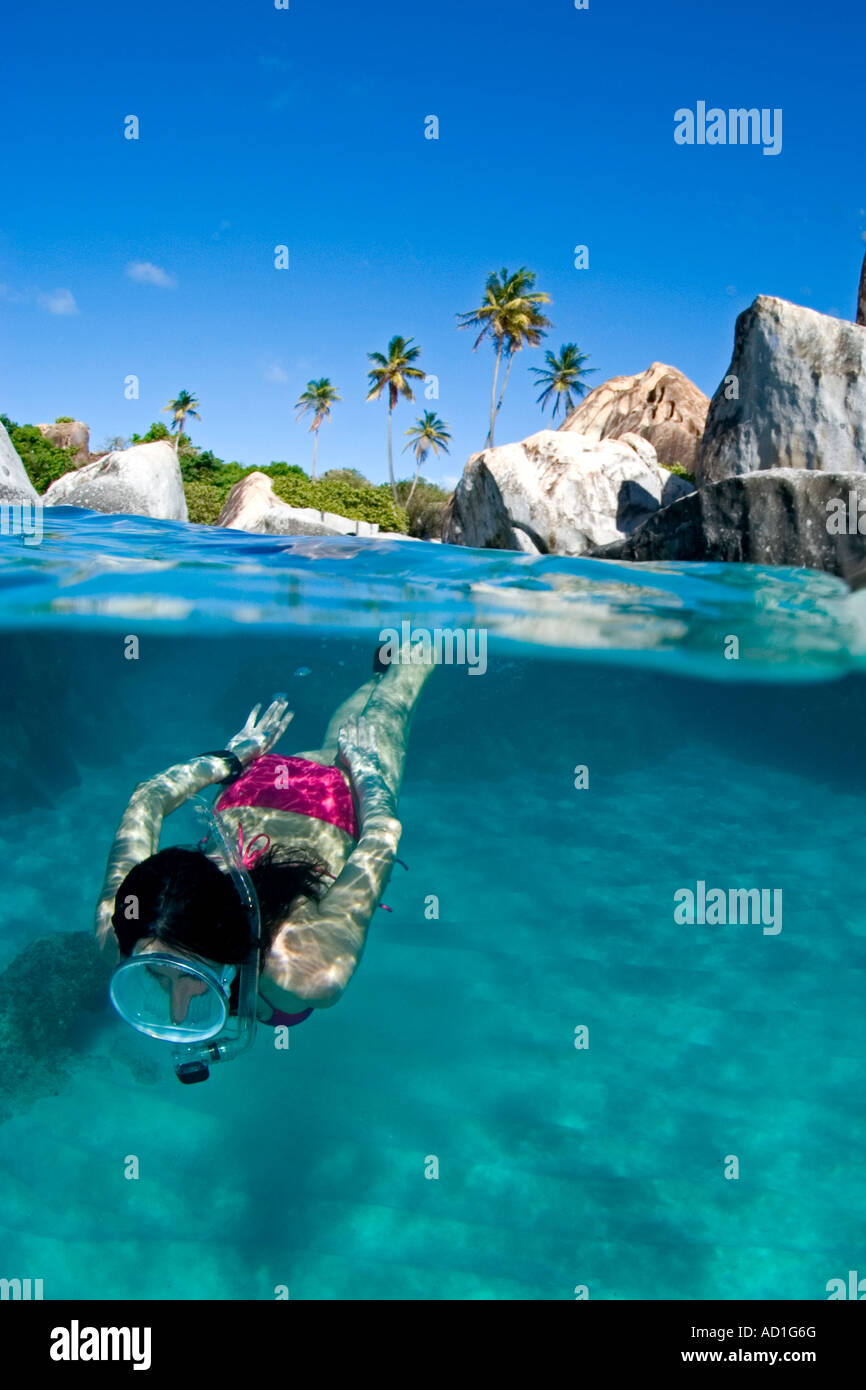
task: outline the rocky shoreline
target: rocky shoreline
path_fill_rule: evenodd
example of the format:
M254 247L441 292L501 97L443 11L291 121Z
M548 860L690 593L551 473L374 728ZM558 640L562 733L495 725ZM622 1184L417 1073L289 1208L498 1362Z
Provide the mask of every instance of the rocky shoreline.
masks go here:
M558 430L544 429L522 441L488 448L471 456L445 510L441 540L456 545L633 562L706 561L811 567L849 578L866 564L866 328L776 298L761 296L737 319L731 363L711 401L676 368L655 362L643 374L609 379L589 393ZM5 430L0 427L0 503L65 505L186 522L188 510L176 449L163 439L95 457L88 453L87 426L75 420L37 428L60 446L77 448L73 466L39 498ZM268 475L252 470L230 490L215 525L261 534L392 536L376 525L280 500Z
M520 444L479 453L470 459L447 510L443 538L449 542L634 562L742 562L816 568L850 579L866 562L866 327L762 295L737 319L731 365L710 402L677 370L657 363L639 377L615 378L592 391L557 433L543 431ZM693 478L666 474L659 462L656 444L669 462L675 449L693 464ZM570 437L570 450L558 441Z

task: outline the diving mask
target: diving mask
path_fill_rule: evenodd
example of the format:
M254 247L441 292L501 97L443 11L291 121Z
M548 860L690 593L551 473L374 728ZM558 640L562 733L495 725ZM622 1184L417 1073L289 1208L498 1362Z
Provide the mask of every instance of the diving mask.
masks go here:
M237 970L232 966L221 966L198 958L176 955L167 950L136 953L118 966L110 981L110 996L113 1006L124 1020L139 1031L158 1039L179 1043L206 1041L217 1036L226 1026L230 1010L230 987Z
M239 966L223 965L188 952L173 953L171 948L138 950L114 969L109 989L112 1004L121 1017L140 1032L163 1041L174 1042L175 1073L184 1084L207 1079L211 1062L232 1059L251 1046L255 1036L260 964L260 916L256 892L243 859L220 818L203 798L194 795L171 817L183 836L184 822L193 832L186 834L184 847L203 853L230 877L250 929L250 952ZM237 974L237 1013L231 1014L231 987Z

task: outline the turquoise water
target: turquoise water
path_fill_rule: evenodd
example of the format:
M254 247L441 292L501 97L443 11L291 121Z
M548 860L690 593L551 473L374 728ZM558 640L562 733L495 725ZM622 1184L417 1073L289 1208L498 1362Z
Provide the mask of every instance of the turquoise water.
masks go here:
M357 974L339 1005L293 1030L286 1053L261 1029L252 1055L215 1071L206 1086L181 1088L156 1043L132 1034L108 1011L52 1015L26 1055L15 1055L0 1027L0 1276L43 1278L45 1298L273 1299L280 1285L295 1299L571 1299L582 1284L592 1299L823 1298L827 1281L864 1265L866 957L861 846L864 598L829 576L745 567L637 567L390 542L273 539L54 508L40 547L0 536L4 738L0 841L7 868L0 952L5 981L28 944L52 933L89 931L112 833L134 784L173 762L226 743L254 704L285 688L296 712L283 749L315 747L333 706L366 678L380 629L393 624L472 625L488 631L486 674L445 666L433 674L416 717L401 801L405 871L396 869ZM769 935L759 923L678 925L673 894L696 885L782 890L783 930ZM139 636L139 660L123 658L128 635ZM589 788L575 789L575 766L588 766ZM739 660L723 657L729 637L739 637ZM583 1024L590 1047L573 1046Z

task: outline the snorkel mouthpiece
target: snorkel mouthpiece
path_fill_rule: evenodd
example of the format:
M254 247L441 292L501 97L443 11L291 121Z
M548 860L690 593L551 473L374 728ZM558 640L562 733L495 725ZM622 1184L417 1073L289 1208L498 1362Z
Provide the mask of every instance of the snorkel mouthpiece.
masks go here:
M210 1074L208 1067L202 1060L182 1063L176 1063L176 1074L181 1084L192 1084L207 1080Z

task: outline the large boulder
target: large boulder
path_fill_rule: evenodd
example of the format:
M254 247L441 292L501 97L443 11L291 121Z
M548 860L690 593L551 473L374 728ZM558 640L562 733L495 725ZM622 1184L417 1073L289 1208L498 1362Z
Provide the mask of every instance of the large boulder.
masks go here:
M651 445L639 438L635 447L623 440L594 441L573 432L542 430L521 442L488 449L471 457L446 511L443 529L444 541L479 548L493 548L579 556L598 546L623 538L659 507L690 491L690 485L658 466Z
M217 521L217 525L255 533L285 535L374 535L378 533L378 524L350 519L335 514L314 509L293 507L283 501L274 493L272 480L268 475L257 471L248 475L231 488Z
M866 328L773 297L761 296L737 318L733 356L727 373L712 399L695 475L699 485L764 469L788 468L830 471L866 471Z
M76 448L75 461L87 463L89 459L89 426L81 421L72 421L49 424L37 424L37 428L48 441L57 447L64 448Z
M188 514L180 470L173 446L165 441L156 441L115 452L63 476L49 487L43 498L46 505L69 505L101 512L140 515L165 520L188 521Z
M597 386L566 419L560 429L582 434L591 439L620 438L628 432L647 438L655 448L658 460L664 467L679 462L689 471L693 472L709 406L709 398L680 371L673 367L655 361L645 372L636 375L615 377Z
M37 502L38 495L27 474L23 462L14 447L4 426L0 422L0 503L9 504L17 504L25 502Z
M595 557L631 561L661 561L742 562L776 566L810 567L848 578L866 561L866 475L776 468L724 480L695 491L657 512L623 541L597 550Z

